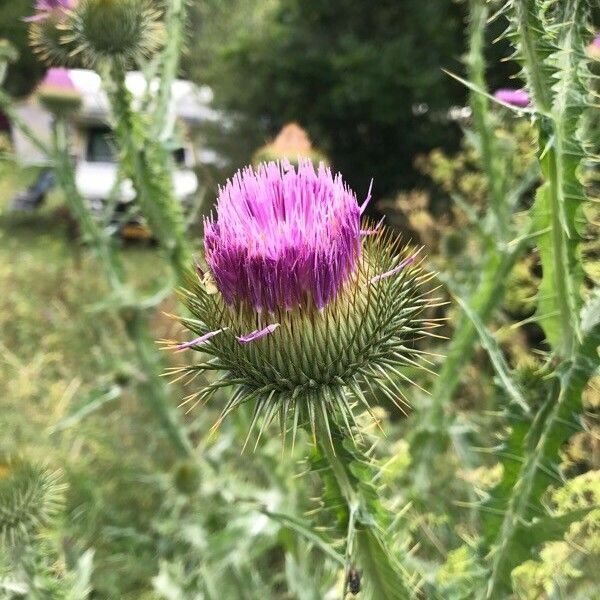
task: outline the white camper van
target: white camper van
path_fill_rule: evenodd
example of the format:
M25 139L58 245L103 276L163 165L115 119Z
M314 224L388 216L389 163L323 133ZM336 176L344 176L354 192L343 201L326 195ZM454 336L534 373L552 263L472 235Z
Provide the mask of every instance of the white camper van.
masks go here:
M72 121L72 143L76 172L76 184L81 195L88 200L93 208L100 208L109 197L119 205L126 205L135 199L135 191L131 182L126 179L121 181L117 189L118 168L110 125L109 104L99 75L93 71L80 69L69 69L68 74L74 86L81 94L82 102ZM188 81L176 80L173 85L167 120L166 137L173 131L176 122L183 125L183 130L191 131L203 122L216 120L219 116L210 106L212 95L210 88L197 86ZM197 193L199 184L194 169L197 158L191 144L181 139L173 149L175 168L172 175L174 190L177 198L184 202ZM52 117L37 100L35 94L17 107L19 114L42 139L49 141ZM15 127L13 133L13 142L16 155L24 165L47 166L47 158ZM159 81L148 82L142 72L129 72L125 81L135 104L146 102L158 88ZM29 191L29 208L33 207L42 202L52 178L46 172Z

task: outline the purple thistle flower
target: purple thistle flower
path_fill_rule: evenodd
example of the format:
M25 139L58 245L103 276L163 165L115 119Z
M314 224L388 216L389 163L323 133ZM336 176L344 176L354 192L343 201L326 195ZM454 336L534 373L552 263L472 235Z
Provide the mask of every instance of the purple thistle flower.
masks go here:
M505 89L499 89L494 93L494 97L502 102L517 107L524 108L530 105L530 98L528 93L524 90L504 88Z
M588 55L596 60L600 60L600 34L597 34L587 48Z
M50 88L71 91L76 91L76 87L70 77L68 70L64 68L55 67L48 69L44 78L40 84L40 88Z
M314 304L320 309L332 300L355 269L360 255L361 243L360 223L361 209L354 194L343 181L339 174L334 177L329 169L321 163L317 171L309 160L301 160L296 171L289 162L261 164L255 171L249 167L239 172L221 188L217 202L217 216L205 221L205 254L214 280L226 303L233 306L247 304L259 311L274 312L278 309L291 309L297 306Z
M76 0L36 0L35 7L35 14L24 19L27 22L32 22L44 20L55 10L69 10L75 7Z

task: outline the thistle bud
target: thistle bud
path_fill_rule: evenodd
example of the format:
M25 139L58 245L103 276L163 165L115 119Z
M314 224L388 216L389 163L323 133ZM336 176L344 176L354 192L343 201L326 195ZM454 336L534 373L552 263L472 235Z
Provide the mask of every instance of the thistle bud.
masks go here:
M50 65L67 65L72 63L72 55L74 48L65 38L65 29L69 21L72 9L75 7L77 0L37 0L34 14L24 20L31 23L29 33L30 45L43 61Z
M75 111L80 107L82 100L81 94L77 89L70 78L68 70L63 68L50 68L39 86L37 92L40 102L51 112L57 115L66 115Z
M200 473L197 465L189 461L184 461L177 464L175 467L173 475L173 483L178 492L184 495L193 495L198 489L200 485Z
M260 414L265 416L264 425L279 415L283 432L291 419L294 435L299 423L310 423L314 431L315 419L334 417L336 424L351 432L356 405L370 409L363 388L378 390L399 406L403 396L394 378L407 379L400 367L417 364L418 351L410 346L415 334L427 328L420 316L427 301L419 286L427 277L421 273L414 253L403 247L380 227L361 229L361 216L371 195L360 205L339 174L334 177L323 163L316 169L309 160L301 160L296 170L289 162L264 164L238 172L220 191L215 216L205 220L205 257L212 286L194 272L183 297L194 318L181 321L198 337L177 347L181 349L191 348L213 357L208 362L182 369L192 376L206 370L220 371L220 379L190 397L198 402L207 400L221 387L230 385L234 390L218 422L243 402L255 403L254 427Z
M99 59L108 58L121 60L125 64L134 63L151 56L161 45L164 35L163 26L160 20L160 12L154 8L150 0L80 0L74 12L67 39L76 46L75 52L82 57L84 64L93 66Z
M38 533L40 529L50 524L52 520L62 507L64 488L57 473L51 473L46 468L17 459L4 460L0 458L0 547L13 548L28 541Z

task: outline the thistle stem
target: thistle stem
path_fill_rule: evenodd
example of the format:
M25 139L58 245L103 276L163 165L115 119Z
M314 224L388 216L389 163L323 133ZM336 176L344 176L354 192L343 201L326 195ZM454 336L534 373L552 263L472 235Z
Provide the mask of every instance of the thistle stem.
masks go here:
M162 141L170 136L173 123L169 121L169 104L172 96L171 92L173 83L176 77L179 66L184 34L184 23L186 12L185 0L170 0L169 2L166 20L166 28L168 32L168 37L162 55L162 68L159 88L155 110L155 135Z
M125 284L123 268L116 253L112 251L110 238L93 217L86 202L77 189L70 156L66 121L61 117L57 117L54 122L53 131L53 143L50 153L53 161L58 182L64 193L65 201L77 219L83 235L99 259L118 306L129 305L129 309L121 311L127 333L135 348L137 358L146 378L142 399L159 421L171 443L180 456L190 457L194 454L190 441L178 422L175 410L170 406L168 389L161 375L162 370L155 356L154 343L149 333L146 316L143 310L132 301L133 294Z
M489 189L488 198L491 213L494 217L494 225L500 241L506 241L508 234L510 217L505 197L505 177L500 168L493 129L490 122L488 97L481 92L471 90L470 95L470 101L475 129L479 137L481 158ZM489 5L483 0L471 0L470 5L469 34L469 50L466 61L469 79L481 91L487 91L484 51L486 25L489 15Z
M118 60L113 60L110 65L110 77L104 78L112 83L108 88L116 123L116 131L117 140L122 151L125 167L132 179L141 209L153 232L167 256L180 282L187 272L191 261L191 249L187 243L185 220L181 205L175 197L171 175L172 159L160 142L149 137L131 105L131 95L125 84L126 70Z
M317 415L315 419L315 433L319 450L329 467L340 495L346 506L346 525L345 580L342 600L345 596L349 570L355 563L361 566L365 588L371 591L371 598L379 600L397 600L411 597L410 584L407 580L405 570L400 563L395 551L391 548L387 539L388 525L392 520L391 515L380 502L371 479L363 479L359 473L366 473L364 466L370 464L370 460L356 446L342 441L347 438L338 427L324 416Z

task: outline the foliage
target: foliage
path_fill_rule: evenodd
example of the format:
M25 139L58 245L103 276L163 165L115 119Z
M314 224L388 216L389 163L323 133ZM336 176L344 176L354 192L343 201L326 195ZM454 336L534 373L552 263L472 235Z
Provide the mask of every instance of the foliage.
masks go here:
M139 68L161 76L158 92L137 108L125 87L123 57L111 51L95 62L111 100L121 170L136 187L138 208L151 225L160 249L123 246L77 193L63 114L57 116L50 144L39 141L29 123L19 120L8 94L0 93L3 110L51 158L59 189L39 215L14 215L4 208L16 187L35 179L37 171L21 171L5 150L0 168L0 352L0 408L3 426L2 453L24 453L23 462L0 464L0 597L165 599L212 598L333 599L360 591L360 598L593 598L598 592L594 569L598 558L598 349L600 342L597 206L588 200L598 192L593 65L584 49L590 41L590 14L584 0L445 3L341 3L234 0L190 6L180 0L168 0L164 14L151 14L169 34L149 61L135 52ZM178 72L188 15L189 49L194 49L191 27L200 17L204 55L183 57L186 69L209 68L220 100L239 111L231 119L265 134L290 117L300 120L362 192L372 175L384 191L432 180L379 203L394 225L426 245L450 303L427 307L423 315L451 339L419 339L406 358L419 356L430 368L423 372L410 360L388 372L379 387L368 376L353 396L324 394L326 402L352 403L353 421L342 424L324 419L308 399L291 448L271 434L270 421L279 407L285 417L289 393L262 415L266 401L223 389L224 383L248 384L248 373L281 372L282 353L293 357L294 375L319 372L349 333L336 322L325 332L303 321L303 335L317 335L313 353L303 356L285 326L286 345L259 356L255 346L236 346L232 335L215 339L214 357L191 371L179 354L160 359L153 339L181 337L171 313L198 335L222 326L223 307L212 301L209 278L184 295L191 311L177 305L172 283L185 281L194 247L171 189L169 145L173 132L166 116L171 83ZM487 91L500 72L492 57L511 47L533 104L525 110L495 104ZM462 101L464 91L437 68L451 65L461 45L459 17L469 14L465 62L470 111L460 144L444 115L449 104ZM384 294L373 299L362 327L423 328ZM164 365L197 378L167 387L159 376ZM198 398L215 400L189 414L174 409L181 397ZM235 334L251 331L254 321L226 313ZM249 428L261 431L253 453L241 453ZM227 354L229 374L221 381L213 372ZM400 414L395 404L405 397L414 405L411 415ZM501 44L490 51L487 41L507 25ZM50 474L57 467L64 473L65 492ZM375 262L394 260L374 250ZM411 112L427 102L424 116ZM249 134L240 147L257 142ZM55 501L65 493L64 509Z
M320 0L310 1L287 0L264 5L256 27L232 30L214 55L208 79L215 89L217 102L232 110L239 111L258 126L255 139L270 137L285 123L291 120L299 122L330 158L335 167L345 173L352 187L359 192L367 189L371 177L375 178L378 194L385 194L414 182L411 173L411 156L440 144L450 145L454 133L444 116L449 107L462 102L464 93L443 75L439 65L452 66L462 47L460 24L463 15L462 6L453 3L383 2L364 10L363 3L349 0L333 5ZM426 103L429 111L419 118L413 115L413 106Z

